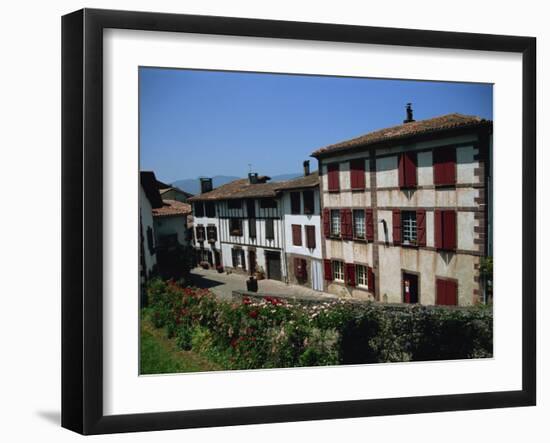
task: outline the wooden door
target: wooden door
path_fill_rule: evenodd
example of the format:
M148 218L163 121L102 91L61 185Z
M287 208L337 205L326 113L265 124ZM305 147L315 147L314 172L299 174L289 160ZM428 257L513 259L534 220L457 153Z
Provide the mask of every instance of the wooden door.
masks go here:
M254 250L250 250L248 251L249 259L249 274L252 275L253 275L256 270L256 253Z
M279 252L267 251L265 253L266 260L267 274L267 279L282 280L281 267L281 257Z

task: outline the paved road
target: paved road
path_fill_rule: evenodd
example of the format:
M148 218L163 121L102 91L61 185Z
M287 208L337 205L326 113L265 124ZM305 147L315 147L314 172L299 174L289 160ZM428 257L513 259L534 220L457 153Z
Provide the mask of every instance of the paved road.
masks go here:
M246 281L249 277L239 274L233 273L229 274L223 273L219 273L214 270L205 270L201 268L196 268L191 271L191 281L195 286L209 289L220 298L227 300L231 299L232 291L237 290L246 290ZM302 286L286 284L280 281L264 279L258 281L258 292L267 293L276 296L293 296L314 297L325 296L331 299L336 297L331 294L316 291Z

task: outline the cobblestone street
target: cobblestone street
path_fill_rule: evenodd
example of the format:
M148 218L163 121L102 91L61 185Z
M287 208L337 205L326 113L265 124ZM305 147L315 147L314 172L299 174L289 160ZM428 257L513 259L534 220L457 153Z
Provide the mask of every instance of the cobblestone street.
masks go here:
M219 273L214 270L207 270L200 268L196 268L191 271L191 281L195 286L209 289L221 299L230 300L232 295L232 291L239 290L246 290L246 281L248 277L244 275L235 273ZM327 293L316 291L302 286L286 284L282 282L274 280L265 279L258 281L258 292L263 293L267 293L274 296L295 296L316 298L325 296L329 299L333 299L337 297Z

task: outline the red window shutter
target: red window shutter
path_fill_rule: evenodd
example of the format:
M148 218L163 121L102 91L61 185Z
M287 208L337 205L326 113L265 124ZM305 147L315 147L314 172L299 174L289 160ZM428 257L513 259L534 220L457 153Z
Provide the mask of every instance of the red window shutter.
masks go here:
M434 159L434 185L452 185L456 184L456 148L442 148L434 151L433 155Z
M310 249L314 249L316 247L315 230L315 226L313 225L306 225L306 247Z
M330 237L330 209L328 208L324 208L323 211L323 227L325 239Z
M374 227L373 214L373 210L368 208L365 213L366 229L366 237L368 241L373 241L374 239Z
M375 291L375 282L374 273L372 267L368 267L367 272L367 279L368 289L372 292L374 293Z
M392 233L393 241L394 245L398 245L401 244L401 211L398 209L394 209L392 212Z
M352 219L352 214L351 209L347 208L341 210L341 234L343 239L350 240L353 238Z
M436 279L436 305L458 305L458 289L457 282L453 280Z
M446 303L446 281L441 279L436 279L436 304L439 305L445 305Z
M333 279L332 272L332 267L331 262L329 259L325 259L324 262L324 272L325 280L330 281L334 280Z
M346 263L345 266L345 280L347 285L352 286L356 286L355 269L355 265L352 263Z
M302 232L301 225L294 225L293 223L292 227L292 231L293 245L296 246L302 246Z
M416 210L417 224L417 242L418 246L426 246L426 211L422 209Z
M365 189L365 159L357 159L350 162L351 180L350 178L351 184L351 189Z
M339 164L337 163L332 163L327 166L328 172L328 190L331 191L338 191L340 187L339 184Z
M456 211L452 210L443 211L443 245L444 249L451 250L455 250L457 241L456 234Z
M443 232L442 219L443 219L441 210L435 210L434 215L434 228L435 246L438 250L443 248Z
M399 157L399 163L398 167L399 171L399 187L415 187L417 183L416 164L416 152L404 152Z

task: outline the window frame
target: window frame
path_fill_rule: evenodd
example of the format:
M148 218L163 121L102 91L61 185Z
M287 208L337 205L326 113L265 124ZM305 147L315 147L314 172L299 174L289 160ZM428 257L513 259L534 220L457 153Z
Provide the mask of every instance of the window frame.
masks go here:
M265 236L266 240L274 240L275 238L275 232L274 219L272 218L266 218L265 221ZM268 231L270 229L271 231L271 233L268 237ZM271 227L268 229L268 222Z
M356 287L367 290L369 290L368 279L368 266L363 264L360 264L356 263L355 265ZM360 275L362 272L363 276L364 282L359 281L361 280ZM362 269L361 273L360 269Z
M342 234L341 213L340 209L330 209L330 237L336 238L340 238ZM338 229L337 233L334 229L334 214L338 214L337 221L338 219Z
M332 278L334 282L343 283L345 283L345 274L344 267L345 265L343 261L337 260L331 260L332 274ZM336 265L340 267L340 270L336 269ZM338 278L337 275L341 275L341 278Z
M314 190L310 189L309 190L305 190L302 192L303 208L303 213L306 215L313 215L315 212L315 194Z
M357 209L352 209L352 223L353 235L353 239L360 240L366 240L366 213L365 209L359 208ZM363 215L363 233L362 237L357 235L356 222L356 213L362 213Z
M406 246L418 246L418 235L417 214L416 210L400 210L401 224L401 245ZM414 238L406 238L413 236L414 233Z
M305 225L306 239L306 248L309 249L315 249L316 247L316 234L315 225ZM310 238L310 233L309 235L310 230L312 233L312 237L313 245L311 245L309 240Z
M229 231L229 235L235 237L241 237L243 236L243 232L242 219L238 217L230 217L229 220L228 225ZM238 228L233 228L231 224L236 223L238 224ZM235 233L236 231L240 232L236 235Z
M291 214L293 215L297 215L301 214L301 199L302 197L300 192L298 191L293 191L291 192L290 193L290 198ZM297 207L296 209L296 205L297 203Z

